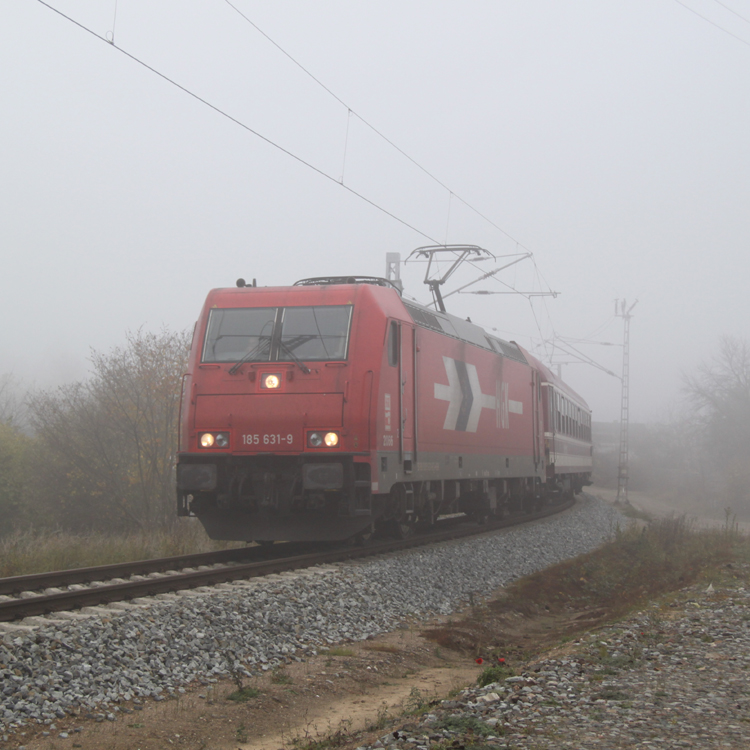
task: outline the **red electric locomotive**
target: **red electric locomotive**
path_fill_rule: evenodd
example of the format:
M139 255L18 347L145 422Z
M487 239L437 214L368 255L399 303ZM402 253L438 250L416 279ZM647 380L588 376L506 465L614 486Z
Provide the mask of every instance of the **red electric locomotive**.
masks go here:
M198 516L211 538L238 540L340 540L365 535L384 525L401 535L444 514L461 512L479 519L540 504L548 498L578 491L590 481L591 463L590 413L584 401L519 345L496 338L470 322L405 301L389 281L371 277L305 279L291 287L263 288L243 285L210 291L195 330L189 365L183 383L180 450L177 464L178 514Z

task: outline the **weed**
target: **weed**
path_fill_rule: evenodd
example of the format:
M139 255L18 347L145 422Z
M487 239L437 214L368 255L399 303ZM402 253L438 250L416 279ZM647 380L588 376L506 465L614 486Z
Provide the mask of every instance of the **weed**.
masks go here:
M646 616L646 627L650 629L655 631L659 631L663 626L663 621L661 617L659 612L655 610L651 610Z
M429 705L429 701L423 696L419 688L413 686L409 695L405 702L405 712L412 715L419 714L425 711Z
M640 662L638 656L635 652L631 654L606 655L598 661L604 669L602 670L607 674L614 674L618 671L631 668Z
M227 668L237 688L237 692L242 692L244 688L244 676L246 676L247 672L242 666L235 652L229 646L224 646L223 650L223 654L227 664Z
M491 734L498 734L499 728L491 728L479 719L473 716L457 715L449 715L442 720L437 724L437 728L452 731L471 734L482 737L486 737Z
M243 743L247 743L249 738L247 730L244 725L245 724L240 724L236 730L236 738L238 742Z
M283 668L279 667L272 672L271 678L271 682L274 684L287 685L292 683L292 679L290 676Z
M390 713L387 705L384 701L379 708L376 719L368 724L366 727L366 731L371 732L378 731L392 725L394 721L394 717Z
M507 678L514 675L513 669L503 665L487 666L477 678L477 683L479 687L484 687L492 683L501 682Z
M304 734L292 738L291 743L298 750L325 750L328 748L333 748L348 744L352 741L353 736L350 730L351 726L351 720L341 720L338 727L334 730L329 727L329 731L325 734L320 734L314 724L312 727L314 734L311 731L311 725L309 724L305 727Z
M256 697L261 693L258 689L248 686L247 687L243 687L231 693L227 696L227 700L238 702L246 702Z
M320 653L321 655L332 656L336 656L349 657L354 656L354 652L351 648L343 647L333 647L333 648L321 650Z

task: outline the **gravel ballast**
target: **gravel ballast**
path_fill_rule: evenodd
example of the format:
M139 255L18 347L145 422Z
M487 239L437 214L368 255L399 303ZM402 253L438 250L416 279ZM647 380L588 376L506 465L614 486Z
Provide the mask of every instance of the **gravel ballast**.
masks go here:
M0 644L0 733L30 722L50 723L68 716L96 712L97 718L114 720L130 701L136 704L148 698L161 700L197 680L206 683L233 672L247 676L314 653L318 648L347 640L360 640L393 629L406 619L448 614L463 606L471 597L483 597L515 579L595 548L608 538L622 518L611 506L584 494L572 510L526 527L511 528L494 534L370 560L313 569L246 582L224 584L209 591L191 591L139 603L103 609L84 619L51 620L28 631L8 630Z
M750 591L742 583L730 588L692 586L682 591L676 601L658 603L616 624L587 635L554 655L531 664L520 674L482 688L470 687L426 714L356 750L426 750L435 744L440 746L548 750L621 750L665 748L728 748L735 750L750 747L750 690L746 676L750 665Z

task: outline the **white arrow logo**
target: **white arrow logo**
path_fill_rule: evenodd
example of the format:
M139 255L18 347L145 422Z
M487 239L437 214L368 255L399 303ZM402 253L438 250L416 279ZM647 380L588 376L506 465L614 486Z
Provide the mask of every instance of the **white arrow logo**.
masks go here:
M434 383L434 395L436 399L450 402L448 408L444 425L444 429L461 431L476 432L483 407L497 410L497 400L495 395L487 395L482 393L475 364L470 364L444 356L443 359L448 379L448 385L438 383Z

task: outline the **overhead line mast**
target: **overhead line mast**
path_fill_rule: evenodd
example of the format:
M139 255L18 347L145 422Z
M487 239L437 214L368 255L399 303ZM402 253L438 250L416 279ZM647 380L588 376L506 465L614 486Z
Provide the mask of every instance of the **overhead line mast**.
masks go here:
M629 451L629 330L632 310L637 303L637 299L630 307L626 309L626 300L615 300L615 316L623 318L624 327L623 340L622 396L621 401L619 461L618 465L618 485L616 503L628 503ZM620 308L618 313L618 302L620 302Z

